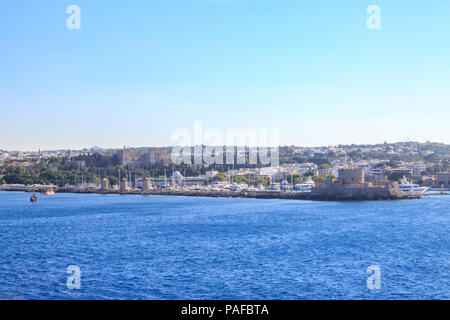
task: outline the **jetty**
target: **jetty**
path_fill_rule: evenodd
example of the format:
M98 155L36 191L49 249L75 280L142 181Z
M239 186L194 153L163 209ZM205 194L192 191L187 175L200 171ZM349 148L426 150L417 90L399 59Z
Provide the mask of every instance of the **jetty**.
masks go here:
M355 201L416 199L421 198L421 195L409 195L405 194L397 195L392 195L382 192L373 192L377 189L371 190L347 189L344 193L338 192L325 192L320 188L315 188L310 192L280 191L246 191L244 190L240 191L220 190L222 191L202 190L166 189L153 189L144 191L140 189L121 190L117 189L101 190L100 188L96 189L81 189L72 187L66 188L57 187L54 192L59 193L87 194L124 195L166 196L206 197L223 198L243 198L266 199L301 200L322 201ZM35 188L11 187L5 188L0 187L1 192L2 191L40 192L45 189Z

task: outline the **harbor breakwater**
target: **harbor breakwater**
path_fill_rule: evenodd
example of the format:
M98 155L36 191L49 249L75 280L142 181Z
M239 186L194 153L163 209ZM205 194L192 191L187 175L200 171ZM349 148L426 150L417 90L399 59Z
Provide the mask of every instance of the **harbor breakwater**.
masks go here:
M302 200L323 201L364 201L387 200L416 199L421 197L418 195L413 195L399 194L388 189L388 187L380 188L332 188L334 187L313 188L311 192L272 191L233 191L223 190L219 191L205 190L193 190L175 189L169 190L153 189L145 192L141 190L130 190L123 192L116 190L86 189L68 188L60 188L56 187L54 192L62 193L99 194L143 195L174 196L205 197L240 198L271 199ZM0 186L0 191L44 192L47 188L43 186L37 187L28 186L20 187L4 187Z

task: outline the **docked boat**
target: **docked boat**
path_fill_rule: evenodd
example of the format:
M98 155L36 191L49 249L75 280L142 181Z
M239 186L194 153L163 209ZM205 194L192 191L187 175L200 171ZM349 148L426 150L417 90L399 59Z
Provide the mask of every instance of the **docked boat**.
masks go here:
M315 187L315 184L313 180L309 178L309 179L306 180L296 185L295 186L295 191L306 193L304 192L311 192L313 187Z
M38 199L36 195L35 196L34 192L30 198L30 201L33 202L37 202Z
M405 177L407 176L403 176L399 183L399 188L402 193L407 194L424 194L430 188L426 187L422 187L417 184L414 184Z
M238 192L242 191L247 188L248 188L248 185L244 183L237 183L239 184L234 184L230 187L230 191L234 192Z
M267 188L265 189L268 191L281 191L280 184L278 183L273 183Z

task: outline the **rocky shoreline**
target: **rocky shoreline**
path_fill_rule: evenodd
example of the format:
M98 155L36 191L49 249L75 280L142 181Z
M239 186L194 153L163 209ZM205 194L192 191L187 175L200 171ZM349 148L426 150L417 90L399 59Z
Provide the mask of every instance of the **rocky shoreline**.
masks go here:
M189 190L159 190L155 189L145 192L138 190L131 190L124 192L117 190L111 190L103 191L99 189L83 190L71 188L54 188L55 192L59 193L90 194L113 194L120 195L173 196L205 197L228 198L243 198L266 199L301 200L322 201L366 201L389 200L417 199L422 197L418 195L391 195L384 193L379 193L367 192L359 190L351 191L351 189L345 190L347 192L324 192L322 189L315 192L306 193L294 192L268 191L203 191L199 190L193 191ZM40 187L4 188L0 186L0 191L11 191L34 192L38 193L44 191L49 188Z

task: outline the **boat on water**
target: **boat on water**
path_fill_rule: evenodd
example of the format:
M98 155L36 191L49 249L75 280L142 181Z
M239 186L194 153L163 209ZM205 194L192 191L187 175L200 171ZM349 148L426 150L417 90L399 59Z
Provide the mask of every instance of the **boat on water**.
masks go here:
M36 195L35 196L34 192L30 198L30 202L37 202L38 199Z
M430 189L427 187L422 187L417 184L414 184L405 177L407 176L403 176L399 183L399 188L402 193L407 194L423 194L427 191Z
M55 195L55 193L54 189L50 189L46 190L40 193L43 195Z

